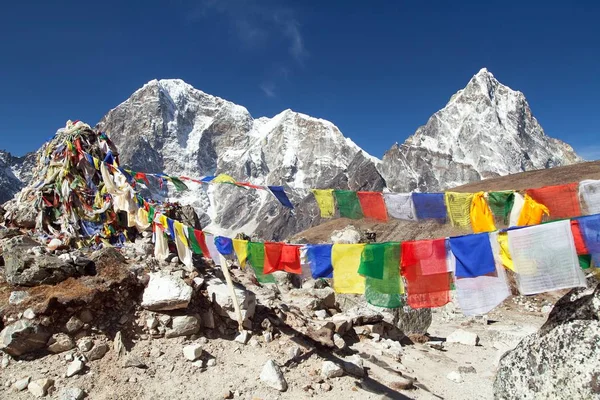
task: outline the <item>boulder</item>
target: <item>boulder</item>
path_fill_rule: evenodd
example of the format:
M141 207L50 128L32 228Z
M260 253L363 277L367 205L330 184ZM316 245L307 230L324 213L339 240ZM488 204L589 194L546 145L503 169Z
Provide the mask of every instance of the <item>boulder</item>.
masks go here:
M30 384L31 377L27 377L16 381L12 386L16 391L21 391L25 390L28 386L29 382Z
M357 377L361 377L365 376L364 364L362 358L358 355L354 355L344 359L343 368L348 374L353 375Z
M33 381L28 384L28 390L33 396L38 398L46 396L49 388L54 385L54 380L45 378L47 379L41 379Z
M45 347L50 335L40 326L28 320L20 320L5 327L0 333L0 350L12 356L19 356L31 352L39 350Z
M75 333L82 329L84 325L84 323L76 317L72 316L67 322L65 326L65 330L66 329L68 333Z
M600 312L600 285L591 290L574 289L558 301L551 312L547 321L538 332L526 337L512 350L508 352L501 358L494 385L494 394L496 399L536 399L540 398L565 399L588 399L600 397L600 346L600 323L598 319Z
M328 378L341 377L344 373L344 371L342 367L338 365L331 361L324 361L321 367L321 376L324 378Z
M15 286L35 286L43 284L56 284L72 276L82 276L85 272L85 268L69 262L62 261L57 257L47 254L39 255L35 255L28 251L40 245L27 236L17 236L6 241L3 245L3 253L5 264L5 275L8 283Z
M260 375L260 380L264 382L268 386L281 392L286 391L288 386L284 376L279 366L272 360L268 360L264 366Z
M187 308L192 296L192 288L181 279L161 272L150 273L150 279L148 285L143 293L142 306L147 309L157 311L181 309Z
M81 389L76 387L72 387L70 388L65 388L60 391L58 397L59 400L80 400L84 399L85 395L85 392Z
M471 346L475 346L479 343L479 338L477 334L460 329L458 329L449 335L446 339L446 343L458 343Z
M237 322L237 316L234 308L233 301L230 295L230 291L226 283L220 279L216 278L207 280L206 285L208 295L213 304L216 311L220 315L231 319ZM239 303L243 319L244 328L251 329L252 325L252 319L254 315L256 307L256 295L252 292L239 287L238 285L234 285L234 290Z
M67 377L71 377L84 370L85 365L81 360L77 359L74 359L68 366L66 375Z
M104 355L108 352L109 348L108 344L106 343L98 343L94 345L94 346L86 355L87 359L91 361L98 360L104 357Z
M335 292L331 287L327 287L320 289L311 288L307 289L294 289L289 292L292 301L302 308L305 308L309 310L325 310L335 308L336 302Z
M423 308L425 309L414 309L407 307L401 307L393 310L395 324L405 335L418 334L425 335L432 322L432 313L431 309Z
M9 300L9 304L15 305L19 304L28 298L29 296L28 292L24 291L13 291L10 293Z
M203 350L203 346L199 344L194 344L183 347L183 354L186 359L190 361L195 361L201 357Z
M331 240L333 243L348 244L353 244L362 242L362 234L358 229L351 225L350 225L342 229L332 232L331 236Z
M58 333L53 335L47 342L48 350L49 351L56 354L73 349L75 346L75 344L69 335L62 333Z
M196 334L200 329L200 320L195 316L178 316L173 318L172 323L172 328L166 332L165 336L168 338L172 338L182 336L186 336Z

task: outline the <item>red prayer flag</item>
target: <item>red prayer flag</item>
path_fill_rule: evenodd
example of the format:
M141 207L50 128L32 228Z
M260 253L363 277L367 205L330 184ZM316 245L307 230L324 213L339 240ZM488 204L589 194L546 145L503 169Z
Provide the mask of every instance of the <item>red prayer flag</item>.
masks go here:
M570 184L543 187L536 189L529 189L525 192L530 195L534 200L546 206L550 212L550 217L552 220L576 217L581 215L581 211L579 202L578 191L579 183L572 183Z
M145 173L138 172L134 175L134 179L137 181L141 180L145 182L149 187L150 183Z
M436 239L433 240L407 241L402 243L402 251L401 264L403 268L413 265L418 265L420 270L423 275L429 275L443 273L447 273L446 252L446 239Z
M287 244L283 246L281 253L280 265L282 266L284 271L295 274L302 274L300 258L299 246Z
M200 247L205 258L212 258L212 256L206 244L205 237L203 231L194 229L194 236Z
M382 221L388 221L387 211L382 193L378 192L357 192L357 194L362 210L364 217Z
M578 255L585 255L590 254L588 249L585 244L581 231L579 224L579 221L575 220L571 220L571 228L573 236L576 249Z
M283 247L283 243L271 242L264 242L264 249L265 253L263 273L266 274L270 274L278 270L284 270L280 263Z

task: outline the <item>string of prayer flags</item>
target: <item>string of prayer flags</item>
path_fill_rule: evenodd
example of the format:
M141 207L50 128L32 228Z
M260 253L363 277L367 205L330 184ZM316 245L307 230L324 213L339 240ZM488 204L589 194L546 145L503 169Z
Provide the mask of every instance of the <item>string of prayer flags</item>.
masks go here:
M583 217L578 219L583 237L584 241L589 252L592 256L592 259L597 266L600 266L600 215L596 215Z
M388 221L386 206L381 192L368 192L360 191L362 192L357 192L357 194L361 207L363 214L365 218L369 218L380 221Z
M554 186L548 186L536 189L529 189L525 192L539 203L543 204L549 210L549 214L552 219L560 219L576 217L581 215L581 211L579 203L578 193L579 185L578 183L567 184Z
M214 240L215 242L215 246L220 254L225 255L229 255L233 253L233 242L231 238L221 236L217 236Z
M590 253L586 245L582 234L580 225L578 220L570 220L571 228L574 240L576 251L578 255L586 255Z
M245 268L248 255L248 241L240 239L233 239L233 247L240 266L243 270Z
M332 248L332 255L331 255L333 270L333 288L337 293L356 294L360 294L364 293L365 287L365 278L360 275L357 271L360 265L361 255L365 245L363 244L334 244Z
M333 278L333 268L331 260L332 250L332 244L315 244L315 245L306 245L308 259L313 279L324 278Z
M494 216L485 198L484 192L479 192L474 194L471 202L470 219L472 228L474 233L495 231L496 228L494 220Z
M512 191L499 191L497 192L491 192L487 193L487 201L490 208L495 218L499 221L508 222L508 218L512 209L515 197L514 192Z
M586 215L595 214L600 213L600 180L584 180L579 183L579 195L582 200Z
M287 195L284 190L284 186L268 186L268 187L272 193L283 206L292 209L294 208Z
M413 193L412 197L417 217L418 220L429 219L435 219L441 221L445 220L447 216L447 211L444 199L444 193Z
M247 260L250 264L254 271L256 278L259 283L275 283L275 278L271 275L265 275L263 271L265 260L265 253L264 244L259 242L248 242L248 253Z
M400 245L397 241L392 243L385 243L383 247L383 259L381 260L383 268L383 272L381 280L370 276L365 277L365 297L368 303L375 306L387 308L397 308L403 306L403 300L402 295L404 292L399 268L400 260ZM363 252L363 256L367 248L368 244Z
M549 215L549 209L544 205L539 203L526 193L519 218L517 224L519 226L537 225L541 223L544 215Z
M576 287L586 287L585 277L580 267L572 234L570 221L564 220L535 226L508 231L509 246L516 273L516 278L520 293L524 295L538 294L543 292Z
M176 177L167 177L167 178L175 187L177 191L183 191L188 190L188 189L187 185L178 178Z
M463 228L469 228L471 220L470 217L471 204L473 197L472 193L445 192L444 197L447 210L447 214L451 224L456 227Z
M411 193L385 193L383 194L389 217L402 220L416 221L416 214Z
M236 182L234 178L226 174L219 174L210 181L212 183L225 183L236 184Z
M456 278L473 278L485 275L495 271L495 263L488 233L475 234L449 238L449 242L452 253L456 260L455 274Z
M322 218L332 218L335 213L335 204L333 194L333 189L313 189L312 192L319 207Z
M357 192L348 190L334 190L334 194L338 209L340 213L340 217L354 219L360 219L364 217L358 197Z
M481 237L486 237L495 257L491 258L494 265L493 272L480 276L468 278L455 278L456 297L459 305L464 315L473 316L486 314L504 301L511 294L501 259L498 255L500 251L496 231L489 234L481 234Z

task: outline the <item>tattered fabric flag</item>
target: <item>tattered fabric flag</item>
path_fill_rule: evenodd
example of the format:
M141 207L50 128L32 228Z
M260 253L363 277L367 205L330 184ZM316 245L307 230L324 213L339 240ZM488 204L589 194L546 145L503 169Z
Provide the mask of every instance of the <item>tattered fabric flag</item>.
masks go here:
M519 226L518 225L519 220L525 201L524 197L518 192L513 192L513 203L509 217L509 227Z
M217 176L206 176L201 179L201 182L208 183L213 181L216 177Z
M203 231L194 229L193 234L201 250L201 254L206 258L212 258L212 256L209 249L206 244L206 239L205 235Z
M155 213L155 208L151 206L148 206L148 222L150 223L154 221Z
M223 255L229 255L233 253L233 243L231 238L221 236L217 236L214 240L215 241L215 245L219 253Z
M134 182L133 176L126 170L124 168L120 167L118 167L119 172L124 176L128 183L133 184Z
M492 212L497 220L502 221L506 223L508 222L508 216L509 216L513 206L515 196L513 191L501 191L497 192L491 192L487 193L488 204Z
M423 275L418 264L402 266L401 274L405 277L406 281L407 302L410 307L415 309L422 308L432 308L444 306L450 301L450 290L451 284L450 273L446 273L430 275Z
M488 233L481 233L449 238L450 247L456 260L456 265L455 276L458 278L474 278L494 272L496 268Z
M167 223L168 231L170 236L172 240L174 240L176 236L175 235L174 222L176 222L172 219L167 217L166 219Z
M364 217L362 212L360 203L356 192L348 190L334 190L334 194L338 209L341 217L345 218L356 219L360 219Z
M368 303L375 306L389 308L397 308L403 306L403 302L402 295L404 291L400 274L400 243L389 242L384 244L383 265L383 273L381 279L367 276L365 280L365 297Z
M592 256L588 254L586 255L578 255L578 257L580 268L584 269L588 269L591 268L592 262Z
M150 183L145 173L137 172L136 172L134 176L134 178L137 182L141 183L145 183L148 186L150 186Z
M413 193L412 197L415 208L416 215L418 220L427 219L436 219L441 221L446 219L447 215L447 211L444 200L444 193Z
M514 266L510 252L508 242L508 236L507 232L500 232L497 236L499 256L503 266L508 269L514 272L515 271ZM493 245L492 247L495 252L495 248ZM494 254L496 258L496 253L494 253Z
M216 265L221 265L219 254L220 254L216 246L215 241L215 236L209 233L205 233L205 241L210 257Z
M175 232L175 241L178 255L179 259L182 263L188 267L193 267L192 253L188 245L187 237L183 231L188 229L180 222L175 220L174 224Z
M388 219L387 212L384 200L381 192L357 192L357 194L361 207L364 217L376 220L383 221L387 221Z
M168 242L167 238L163 229L159 224L155 224L154 234L155 244L154 252L154 256L157 260L164 261L169 255Z
M402 243L402 267L418 264L421 275L429 275L447 273L449 270L447 263L447 248L445 239L407 241Z
M470 217L472 230L476 233L481 232L488 232L495 231L496 229L492 212L487 203L484 196L484 192L479 192L474 194L471 204Z
M600 213L600 180L584 180L579 183L579 193L580 197L583 201L582 204L585 210L585 215L598 214Z
M192 227L187 227L188 233L188 237L191 249L192 249L193 253L201 255L203 254L203 252L199 242L196 236L195 231Z
M525 229L509 230L508 234L510 251L514 264L519 291L524 295L538 294L544 292L577 287L586 287L586 281L579 264L569 220L564 220L536 226L532 226ZM581 226L585 225L580 220Z
M235 184L236 182L234 178L226 174L220 174L213 178L211 182L212 183L226 183Z
M510 294L510 290L507 281L505 272L500 257L493 257L494 267L493 272L481 276L469 278L456 278L455 283L457 301L464 315L470 316L486 314L502 303ZM481 235L486 237L495 256L499 253L497 232L493 232L488 235Z
M471 220L470 217L471 203L474 195L471 193L445 192L445 202L447 209L447 214L451 224L456 227L463 228L470 228L470 224Z
M233 247L240 266L243 270L245 268L248 255L248 241L240 239L233 239Z
M111 165L115 164L114 163L114 158L112 152L109 150L106 155L103 161L108 164Z
M259 242L248 242L248 261L253 269L257 280L260 283L275 283L275 278L271 275L265 275L263 271L265 259L265 253L264 244Z
M273 194L283 206L289 208L294 209L293 205L290 201L285 192L283 186L268 186L268 187Z
M415 210L411 193L384 193L383 195L387 209L388 215L393 218L403 220L415 221L417 218Z
M544 215L549 215L549 209L544 205L539 203L527 194L526 194L521 212L518 220L517 225L520 226L536 225L541 223Z
M307 257L309 261L311 272L313 279L324 278L333 278L333 268L331 258L333 244L318 244L312 245L308 245L306 245L307 253Z
M357 272L360 262L362 252L365 244L334 244L332 248L333 284L333 288L337 293L360 294L364 293L365 287L365 279Z
M550 218L554 220L558 219L571 218L580 216L581 212L578 195L579 187L579 183L573 183L561 185L544 187L536 189L529 189L526 193L532 197L536 201L546 206L549 211Z
M571 228L574 240L576 250L578 255L586 255L590 253L585 243L581 230L579 221L576 219L570 221L571 224Z
M333 189L313 189L312 192L319 207L322 218L333 218L335 211L335 204L333 194Z
M176 177L170 177L168 178L175 187L177 191L183 191L188 190L188 189L187 185L178 178Z
M387 243L370 243L366 244L362 253L358 273L366 277L370 277L378 279L383 279L384 271L384 262Z
M274 242L264 242L264 255L265 253L264 261L263 274L271 274L276 271L284 269L279 265L283 244L284 243Z
M587 248L596 266L600 266L600 215L594 215L583 217L578 219L583 237Z

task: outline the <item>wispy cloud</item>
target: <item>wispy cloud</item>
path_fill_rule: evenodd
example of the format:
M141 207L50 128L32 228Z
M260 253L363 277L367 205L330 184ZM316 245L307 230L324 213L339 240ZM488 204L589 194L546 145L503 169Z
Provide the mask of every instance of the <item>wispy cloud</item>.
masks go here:
M273 45L280 45L284 43L288 54L275 54L275 65L266 66L266 72L270 77L258 86L265 95L272 98L276 96L275 90L276 86L275 79L272 72L276 69L275 78L289 80L293 67L302 67L309 56L301 30L301 25L295 10L279 1L271 0L201 0L193 11L188 14L189 23L210 18L214 13L225 16L231 25L232 32L243 47L249 50L264 48Z

